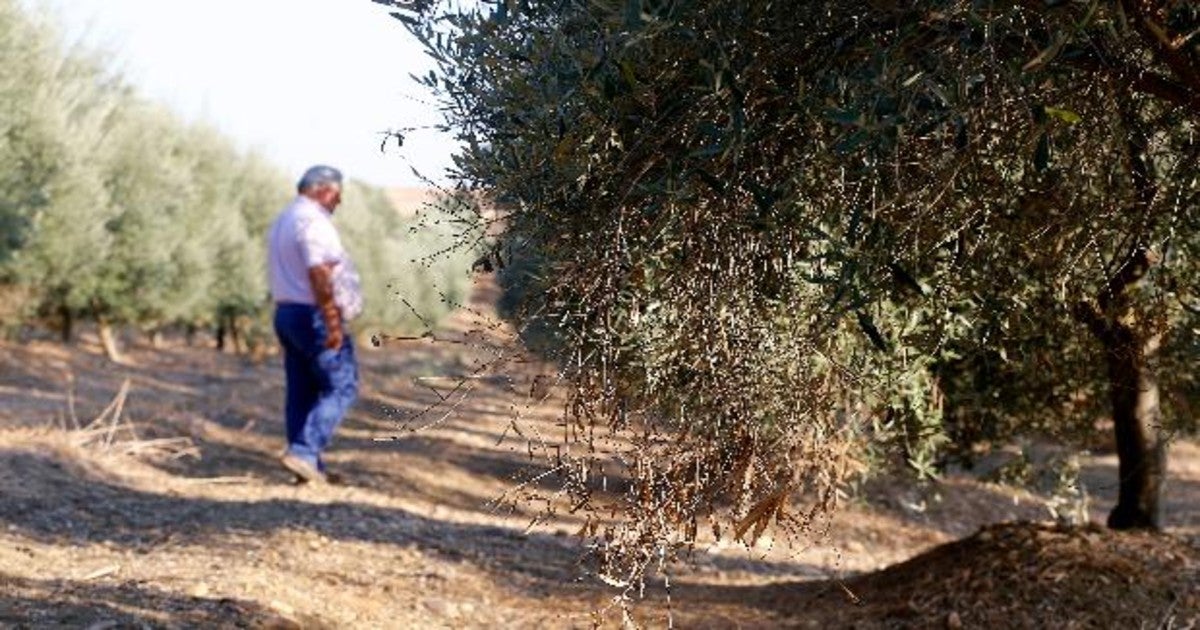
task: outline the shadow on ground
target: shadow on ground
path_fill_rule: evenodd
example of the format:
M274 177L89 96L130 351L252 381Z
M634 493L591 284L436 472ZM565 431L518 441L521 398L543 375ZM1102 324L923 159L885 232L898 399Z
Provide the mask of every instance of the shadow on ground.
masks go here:
M256 602L230 598L213 599L176 594L129 582L111 584L66 580L30 580L0 574L0 625L11 628L77 627L82 628L202 627L209 628L273 628L279 630L333 628L331 624L311 616L303 616L297 619L286 618Z
M599 585L590 579L590 587L580 580L590 570L578 540L572 536L529 533L506 527L448 521L415 514L405 510L346 501L316 503L301 499L217 500L152 493L122 485L74 461L49 454L10 449L0 451L0 487L8 497L0 508L0 525L15 534L44 543L66 547L93 544L122 547L137 554L148 554L163 546L199 546L264 545L271 534L284 531L308 531L332 540L377 543L413 548L453 562L466 562L494 575L497 582L535 596L552 593L566 597ZM821 574L818 569L802 564L772 563L761 568L767 573L791 576ZM745 569L755 563L714 557L708 561L715 570Z

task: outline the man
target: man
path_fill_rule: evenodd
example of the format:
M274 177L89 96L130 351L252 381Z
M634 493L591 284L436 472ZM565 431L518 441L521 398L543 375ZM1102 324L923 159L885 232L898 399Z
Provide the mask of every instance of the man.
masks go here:
M285 406L287 449L280 462L302 481L321 483L330 480L320 453L329 445L334 432L357 397L358 377L354 347L346 323L360 312L362 303L357 275L343 247L331 219L341 201L342 175L336 168L320 165L308 169L297 183L298 196L278 215L269 232L269 275L272 296L276 304L274 326L283 349L286 378L286 401Z

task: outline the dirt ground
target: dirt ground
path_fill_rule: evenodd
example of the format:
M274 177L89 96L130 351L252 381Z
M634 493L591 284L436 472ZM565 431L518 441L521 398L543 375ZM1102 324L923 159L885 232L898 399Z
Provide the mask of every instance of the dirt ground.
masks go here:
M347 483L322 487L299 485L279 465L283 374L274 357L260 363L202 348L132 346L129 365L111 365L88 334L72 347L46 341L0 345L0 627L180 627L320 628L618 627L629 621L648 627L753 628L794 627L1195 627L1200 625L1200 445L1180 440L1172 450L1167 534L1114 534L1095 526L1069 529L1048 523L1047 496L956 474L924 487L884 482L871 484L834 517L828 535L799 548L766 537L752 548L722 541L698 550L692 563L655 577L628 621L614 599L618 592L591 576L577 531L583 523L566 515L530 526L538 506L497 500L530 492L554 492L542 460L531 456L530 441L557 439L559 405L545 367L525 356L490 310L496 290L487 284L431 338L362 340L363 398L339 433L327 462ZM1082 461L1091 520L1101 522L1115 495L1115 457L1103 454Z

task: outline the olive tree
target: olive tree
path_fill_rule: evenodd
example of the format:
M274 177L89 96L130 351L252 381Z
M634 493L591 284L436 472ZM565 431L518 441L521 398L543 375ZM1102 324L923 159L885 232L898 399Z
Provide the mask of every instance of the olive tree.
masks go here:
M424 81L436 89L463 148L455 163L464 186L489 191L508 228L497 256L513 251L540 262L523 312L554 323L572 393L567 415L577 449L557 453L576 510L593 508L592 480L614 457L602 436L623 431L636 445L614 455L631 482L623 502L624 526L606 532L600 546L615 559L643 566L660 550L691 541L704 518L739 535L787 517L785 498L801 488L815 492L817 509L830 506L862 443L900 452L920 471L928 472L947 441L976 439L989 423L1003 439L1026 432L1078 437L1103 412L1113 419L1120 461L1120 496L1109 526L1158 527L1166 430L1188 426L1197 391L1197 159L1196 126L1200 119L1200 12L1186 3L1097 0L1090 2L737 2L730 0L518 0L478 5L389 3L439 65Z

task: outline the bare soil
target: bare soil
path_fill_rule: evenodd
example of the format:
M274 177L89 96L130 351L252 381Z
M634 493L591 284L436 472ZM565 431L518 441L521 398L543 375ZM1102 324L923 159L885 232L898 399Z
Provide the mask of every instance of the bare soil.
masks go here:
M532 444L552 444L562 433L552 369L525 355L506 326L493 316L494 286L483 282L472 300L430 338L362 340L363 396L329 452L329 467L347 477L343 486L298 485L279 464L283 375L276 357L260 362L178 343L159 350L132 343L129 365L111 365L89 334L71 346L45 341L0 344L0 626L20 627L495 628L620 626L629 621L648 627L1195 627L1200 624L1200 445L1182 440L1173 447L1167 534L1116 534L1094 526L1067 528L1047 523L1047 496L959 474L925 486L883 480L873 483L832 518L827 534L798 547L767 535L752 547L712 540L667 576L656 574L628 620L614 599L620 592L591 576L576 518L563 514L535 524L539 504L499 499L554 495L553 475ZM1115 495L1115 457L1101 454L1083 461L1091 520L1101 522Z

